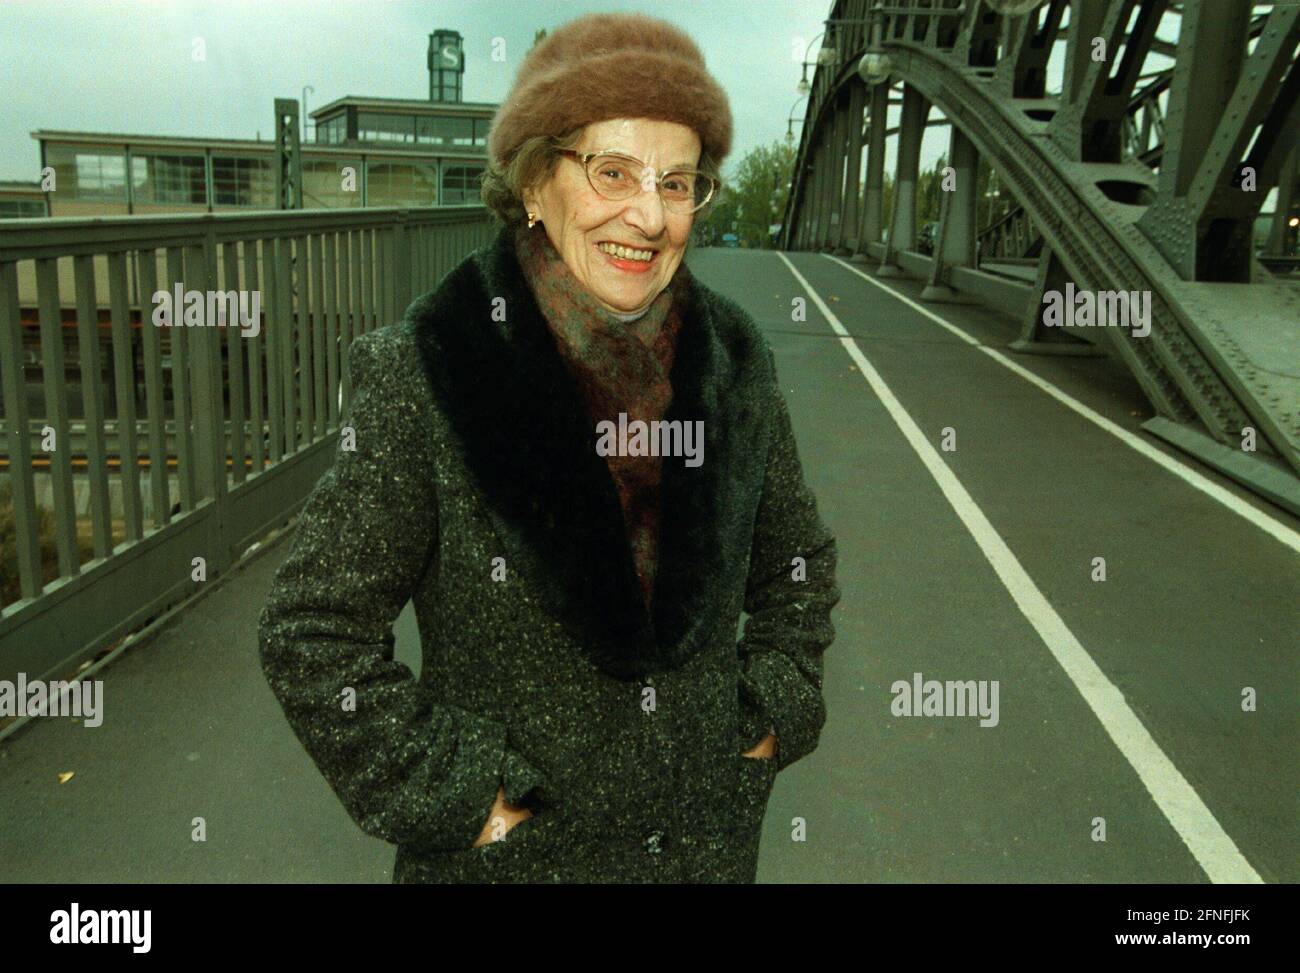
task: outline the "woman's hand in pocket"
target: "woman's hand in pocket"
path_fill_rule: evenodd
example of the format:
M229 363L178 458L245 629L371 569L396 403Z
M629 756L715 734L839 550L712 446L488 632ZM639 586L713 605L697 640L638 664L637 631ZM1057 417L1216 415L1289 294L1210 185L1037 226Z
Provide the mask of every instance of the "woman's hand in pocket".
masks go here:
M756 747L749 751L744 752L742 756L753 758L765 758L772 759L775 755L777 739L772 733L768 733L760 742Z
M516 825L532 816L532 811L523 806L507 804L504 799L504 789L499 787L495 801L486 823L472 847L476 848L495 840L500 840Z

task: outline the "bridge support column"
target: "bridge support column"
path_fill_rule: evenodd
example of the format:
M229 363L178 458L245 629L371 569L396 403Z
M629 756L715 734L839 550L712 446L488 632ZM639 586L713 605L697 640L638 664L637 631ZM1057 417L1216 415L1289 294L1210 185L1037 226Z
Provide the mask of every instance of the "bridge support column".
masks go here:
M833 247L837 218L836 210L838 203L836 181L837 166L840 161L840 138L841 114L832 102L831 112L825 126L826 136L826 145L823 155L823 175L822 192L824 204L823 213L823 229L819 243L819 250L826 251Z
M859 204L863 117L865 98L864 84L852 84L850 91L848 115L849 131L845 197L840 243L837 253L848 256L858 251L860 236Z
M846 231L844 217L846 205L847 183L845 176L845 164L848 153L849 133L849 113L845 98L836 98L835 118L832 128L831 173L831 213L830 232L826 247L833 252L840 252Z
M1277 180L1284 160L1294 148L1300 126L1300 112L1295 111L1295 77L1283 86L1284 73L1293 72L1294 32L1300 28L1300 10L1276 8L1253 51L1246 54L1251 5L1196 3L1186 7L1166 118L1166 143L1160 167L1158 197L1136 224L1184 280L1250 283L1254 264L1253 228L1263 199ZM1243 183L1243 165L1253 169L1249 186ZM1205 108L1210 106L1225 105L1222 114Z
M919 155L930 105L924 95L913 86L905 84L890 230L884 258L878 272L880 276L900 276L904 273L897 263L897 255L900 251L914 249L916 242L916 192L919 168Z
M805 175L804 199L801 207L804 215L804 221L801 249L810 250L814 248L815 233L817 224L817 182L819 174L818 163L820 153L818 144L814 143L809 154L808 170Z
M978 150L956 125L951 125L949 164L953 170L953 189L942 192L940 220L929 283L920 296L922 300L941 302L964 302L969 301L951 287L951 267L974 268L976 263L977 184Z
M807 164L806 159L802 170L797 169L792 172L790 193L791 197L790 205L794 207L792 211L795 215L792 228L789 237L789 246L795 250L802 250L806 245L809 221L806 190L803 183L807 178Z
M885 82L873 87L871 93L871 108L864 202L858 250L866 255L868 244L881 242L882 232L883 180L888 108L890 85Z
M833 154L833 137L834 117L822 125L817 167L818 177L816 184L817 214L817 226L813 246L813 250L822 251L827 247L829 240L831 201L830 195L831 181L831 158Z
M803 188L801 206L802 221L800 249L811 250L813 246L814 233L816 225L816 187L817 173L816 162L818 155L817 147L814 143L809 153L806 171L804 175L805 184Z
M809 177L809 189L807 189L807 202L803 204L809 216L809 227L805 241L805 250L816 250L818 246L818 237L819 229L822 224L822 176L822 133L818 133L813 148L813 168Z
M1043 307L1048 291L1064 293L1068 278L1067 272L1053 250L1044 245L1039 261L1034 290L1036 298L1026 309L1022 320L1020 336L1009 345L1010 350L1029 354L1091 356L1099 357L1105 354L1103 350L1087 341L1066 333L1064 329L1047 329L1043 323ZM1093 329L1072 329L1088 333Z

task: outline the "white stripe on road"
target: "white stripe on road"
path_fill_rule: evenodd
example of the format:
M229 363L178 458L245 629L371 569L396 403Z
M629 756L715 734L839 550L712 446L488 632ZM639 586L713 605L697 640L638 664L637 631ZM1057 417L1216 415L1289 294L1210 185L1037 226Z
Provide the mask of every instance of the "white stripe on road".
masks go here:
M1125 701L1122 693L1112 684L1043 595L995 529L856 344L843 325L783 253L778 254L824 316L877 397L915 451L1021 611L1083 697L1179 836L1213 882L1258 883L1263 881L1175 765L1167 757Z
M982 344L962 330L928 309L841 259L824 255L844 267L947 330L963 341L976 347L999 363L1115 437L1144 456L1220 503L1296 552L1300 554L1300 532L1246 502L1231 492L1098 413L998 351Z

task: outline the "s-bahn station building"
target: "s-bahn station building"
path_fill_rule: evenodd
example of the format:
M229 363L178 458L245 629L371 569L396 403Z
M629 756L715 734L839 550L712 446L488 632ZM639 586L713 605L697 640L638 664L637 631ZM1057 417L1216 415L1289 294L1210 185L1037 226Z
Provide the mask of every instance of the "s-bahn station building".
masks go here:
M478 201L479 178L486 166L486 141L496 103L462 101L464 66L463 39L457 31L439 30L430 35L428 48L429 96L427 100L347 95L310 112L314 131L301 141L303 209L366 207L461 205ZM53 170L54 192L42 192L41 182L0 184L0 217L61 217L191 212L226 212L275 208L275 139L222 139L40 129L30 134L39 144L39 171Z

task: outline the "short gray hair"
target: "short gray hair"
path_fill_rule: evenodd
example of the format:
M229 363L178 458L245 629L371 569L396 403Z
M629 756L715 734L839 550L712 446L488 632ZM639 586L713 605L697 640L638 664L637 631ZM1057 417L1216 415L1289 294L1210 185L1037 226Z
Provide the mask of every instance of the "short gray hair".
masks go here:
M500 222L509 225L520 223L528 217L522 197L527 188L540 185L553 174L561 156L553 150L574 148L581 140L584 128L578 128L562 136L535 136L522 142L504 165L489 164L481 179L480 195L484 203ZM721 182L720 168L707 151L702 150L698 168ZM715 193L714 198L694 216L698 218L706 213L717 200L719 193Z

